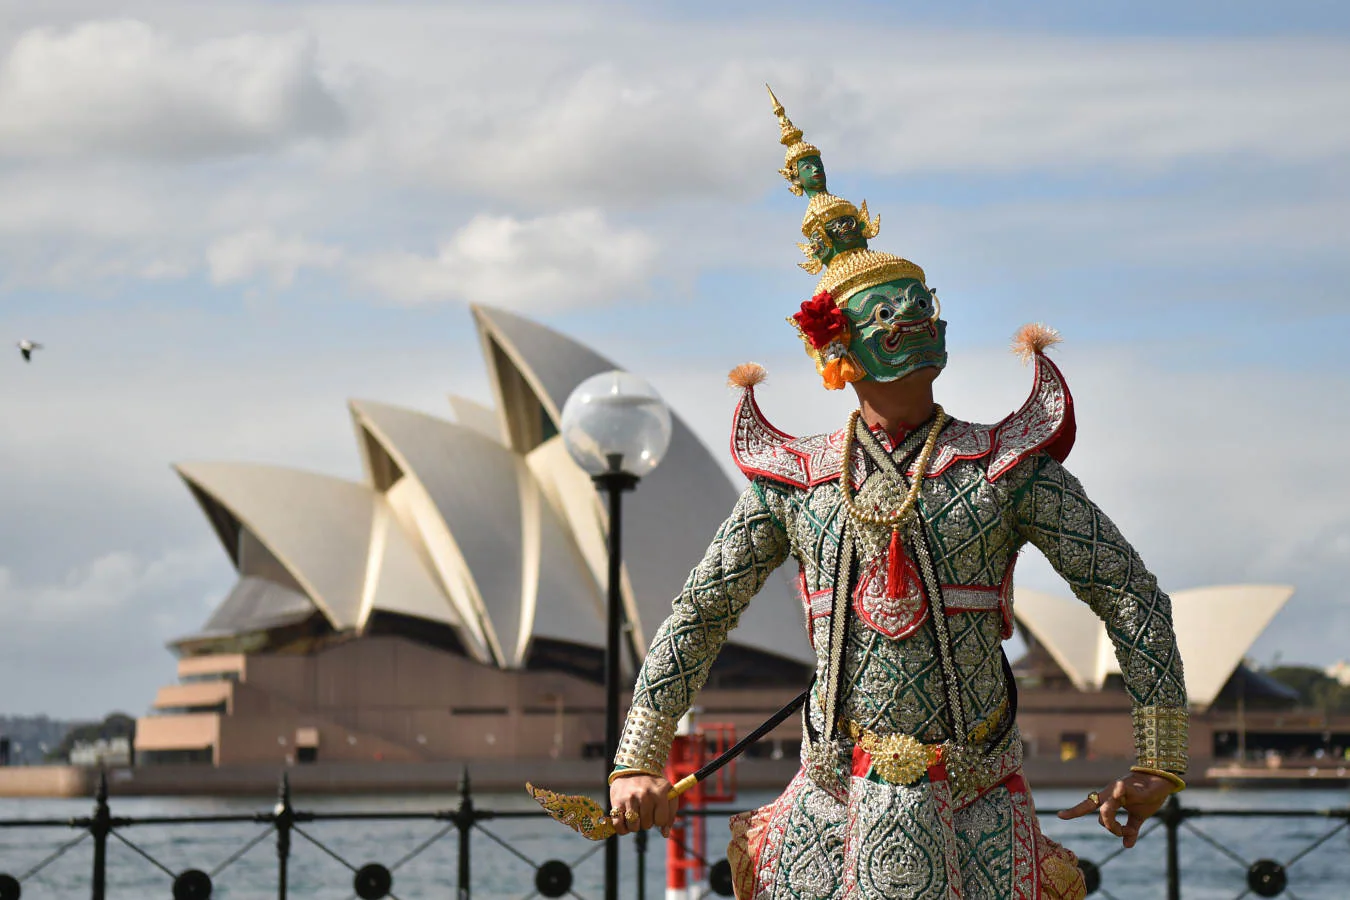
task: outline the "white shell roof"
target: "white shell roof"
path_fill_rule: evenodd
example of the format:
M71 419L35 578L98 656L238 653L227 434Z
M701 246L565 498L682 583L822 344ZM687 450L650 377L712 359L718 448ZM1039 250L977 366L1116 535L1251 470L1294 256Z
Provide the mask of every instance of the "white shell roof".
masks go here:
M449 401L456 422L470 428L495 441L501 441L501 429L496 411L475 401L456 395L450 395Z
M639 653L644 653L657 627L669 614L671 605L739 494L721 467L678 414L672 411L672 439L664 461L624 498L622 539L631 613L636 611L635 639ZM484 343L496 342L530 385L556 423L569 393L586 377L619 367L590 349L546 327L507 312L475 305L473 309ZM787 574L782 570L773 574L755 601L750 604L729 642L809 665L815 661L801 625L800 605ZM573 527L583 526L574 516ZM499 382L503 373L493 372Z
M336 628L354 628L358 623L373 510L373 492L366 486L294 469L256 464L198 462L180 464L176 468L183 478L230 511L281 562ZM316 520L326 524L321 528L314 527Z
M351 408L360 426L367 429L395 460L406 477L415 479L436 511L464 571L447 580L450 595L459 593L453 585L467 584L469 597L458 598L463 616L479 618L499 666L518 667L525 663L530 642L535 635L595 647L600 641L600 591L577 548L565 521L548 501L522 458L482 433L482 429L449 422L422 413L367 401L352 401Z
M390 514L382 497L367 486L290 468L254 464L197 462L177 465L178 474L198 491L199 498L227 510L282 566L336 629L362 629L373 610L390 610L458 627L459 619L421 562L401 528L387 526ZM238 549L226 545L226 550L235 558Z
M534 497L527 506L527 520L537 536L533 539L538 548L537 563L528 584L535 594L525 602L526 612L516 652L516 664L522 664L528 656L530 642L537 637L594 647L601 646L603 639L604 604L600 588L587 565L565 520L537 484L533 486Z
M1174 626L1185 672L1189 704L1202 710L1210 706L1251 645L1293 594L1294 587L1281 585L1231 585L1184 590L1171 594ZM1101 690L1108 676L1121 672L1104 625L1086 605L1074 598L1016 588L1014 608L1016 618L1047 651L1079 690Z
M241 527L236 540L239 580L213 613L199 635L223 635L264 631L307 620L316 613L316 607L286 568L250 530Z
M520 630L524 559L522 541L521 479L527 476L522 463L506 448L472 429L422 413L367 401L352 401L351 408L360 425L371 432L409 478L415 479L438 514L445 531L469 577L467 597L456 596L462 617L479 621L497 660L503 663Z

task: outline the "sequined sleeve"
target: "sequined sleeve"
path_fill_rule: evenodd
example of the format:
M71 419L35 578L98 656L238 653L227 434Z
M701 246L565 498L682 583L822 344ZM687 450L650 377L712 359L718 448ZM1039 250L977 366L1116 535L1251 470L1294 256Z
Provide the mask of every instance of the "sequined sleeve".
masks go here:
M1177 647L1172 622L1171 601L1111 520L1089 499L1078 480L1050 457L1039 455L1022 463L1010 479L1014 492L1012 502L1020 534L1038 548L1074 591L1104 622L1133 704L1134 731L1138 764L1181 774L1187 765L1187 703L1182 663Z
M658 629L637 678L633 700L615 760L616 768L660 774L666 761L678 719L688 710L698 690L703 686L717 654L752 597L759 591L770 574L790 553L790 543L784 526L785 498L776 490L756 482L748 487L718 531L701 562L692 571L669 616Z

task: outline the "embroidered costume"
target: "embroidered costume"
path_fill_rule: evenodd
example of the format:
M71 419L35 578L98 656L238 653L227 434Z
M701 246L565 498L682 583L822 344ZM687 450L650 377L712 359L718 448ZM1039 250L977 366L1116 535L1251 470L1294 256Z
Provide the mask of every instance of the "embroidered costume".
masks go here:
M1022 744L1015 721L1016 689L1001 643L1012 634L1013 571L1018 552L1028 543L1038 549L1107 626L1133 706L1138 763L1177 775L1186 768L1186 692L1171 622L1170 601L1125 539L1062 464L1074 441L1074 404L1062 374L1043 352L1057 338L1046 328L1028 327L1019 346L1036 365L1032 394L1021 408L993 426L960 421L937 408L932 419L900 437L871 431L857 414L839 431L795 438L771 426L756 403L757 366L740 367L732 378L745 389L735 413L731 453L750 482L657 632L638 677L614 775L663 772L677 720L689 709L730 629L775 567L796 564L804 621L818 660L816 683L804 713L802 768L774 804L733 819L732 860L738 897L987 900L1084 897L1084 884L1072 854L1042 836L1022 769ZM865 210L828 193L818 150L805 142L774 99L788 156L783 171L795 193L811 194L803 230L808 271L823 273L815 295L792 320L828 388L868 378L886 382L945 362L945 322L917 264L866 247L880 225Z

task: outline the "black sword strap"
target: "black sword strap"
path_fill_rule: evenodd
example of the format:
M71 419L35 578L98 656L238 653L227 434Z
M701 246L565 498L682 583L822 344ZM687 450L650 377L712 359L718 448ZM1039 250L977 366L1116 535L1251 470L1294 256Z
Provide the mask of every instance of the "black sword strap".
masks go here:
M803 707L807 702L816 680L813 675L811 681L803 691L734 745L704 766L695 773L695 780L701 782L741 754L752 745L774 729L799 708Z

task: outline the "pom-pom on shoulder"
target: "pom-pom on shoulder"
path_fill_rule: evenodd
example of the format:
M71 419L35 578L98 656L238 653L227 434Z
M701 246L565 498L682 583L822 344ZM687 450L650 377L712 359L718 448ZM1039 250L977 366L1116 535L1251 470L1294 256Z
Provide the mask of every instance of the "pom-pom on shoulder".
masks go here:
M748 362L736 366L729 372L727 382L728 386L744 389L752 388L764 382L767 377L767 372L764 367L757 363Z
M1025 364L1050 347L1062 341L1060 334L1054 329L1042 323L1029 323L1022 326L1014 336L1011 345L1011 349Z

